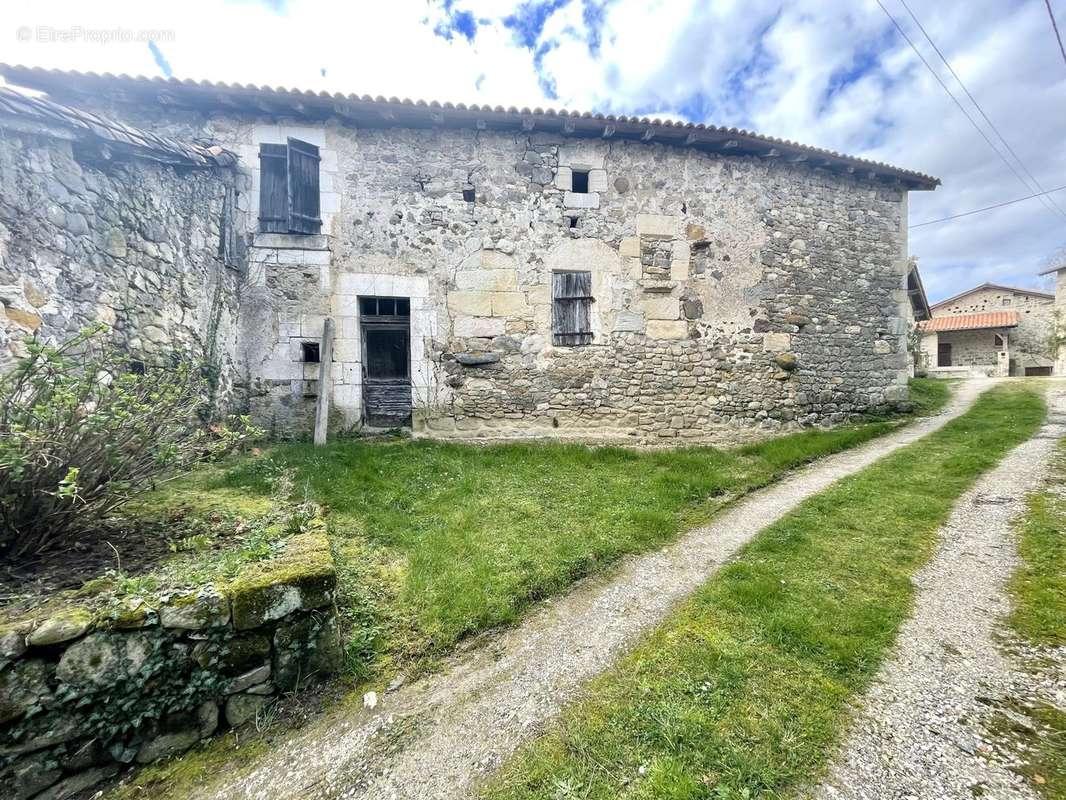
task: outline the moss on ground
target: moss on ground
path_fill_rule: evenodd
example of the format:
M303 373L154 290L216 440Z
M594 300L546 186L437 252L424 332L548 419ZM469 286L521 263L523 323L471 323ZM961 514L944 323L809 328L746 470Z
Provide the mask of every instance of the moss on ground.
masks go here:
M108 794L108 800L141 800L148 798L155 800L184 800L195 793L205 793L221 783L222 779L228 780L269 751L270 741L266 736L233 732L204 742L178 757L154 763L136 771L131 777Z

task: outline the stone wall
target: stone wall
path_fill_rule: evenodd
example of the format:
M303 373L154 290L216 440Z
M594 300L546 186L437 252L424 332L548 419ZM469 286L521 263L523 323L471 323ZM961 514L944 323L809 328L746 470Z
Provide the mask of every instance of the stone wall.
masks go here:
M174 167L144 159L108 160L103 153L59 130L19 125L0 118L0 372L22 352L21 340L35 333L48 339L63 340L92 322L106 323L134 359L148 360L174 351L215 362L222 378L220 396L228 393L234 372L238 280L238 253L233 253L228 267L219 249L226 226L237 226L238 175L229 170Z
M326 536L317 532L291 537L284 552L274 560L248 565L233 583L136 602L86 590L19 618L0 622L0 796L14 800L58 800L115 775L124 763L144 764L186 749L222 728L250 722L279 692L291 690L338 668L339 648L334 598L336 575Z
M341 122L250 118L118 104L107 112L185 140L204 138L240 153L253 204L258 192L258 144L296 136L321 147L323 235L302 237L255 234L253 207L249 214L249 271L241 306L238 350L254 416L278 435L308 435L317 393L317 366L301 362L300 342L317 340L326 315L337 322L332 392L335 429L357 428L363 421L363 359L357 298L365 293L411 297L411 369L416 431L439 436L565 435L639 439L710 438L747 427L841 422L852 415L893 405L906 398L906 193L898 187L776 159L727 156L652 143L579 139L555 134L466 130L358 129ZM554 347L551 338L551 271L588 270L593 275L593 343L582 347ZM573 192L573 171L588 171L589 193Z
M1066 269L1061 269L1055 273L1056 280L1055 301L1053 312L1054 340L1052 355L1055 360L1054 375L1066 375Z
M941 371L952 371L956 374L961 373L999 377L1007 376L1009 368L1009 359L1013 357L1013 329L996 330L982 330L933 333L924 335L921 340L924 364L930 372ZM952 347L952 366L948 368L937 367L937 352L939 343L950 343ZM1004 345L996 346L996 335L1003 337Z

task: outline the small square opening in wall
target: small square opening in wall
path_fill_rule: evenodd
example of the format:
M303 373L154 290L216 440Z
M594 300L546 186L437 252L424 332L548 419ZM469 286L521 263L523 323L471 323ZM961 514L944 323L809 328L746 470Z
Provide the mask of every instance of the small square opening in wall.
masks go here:
M574 229L578 227L578 216L568 216L568 226L570 229Z
M572 182L571 191L574 193L587 194L589 191L589 170L572 170L572 171Z
M470 203L475 203L475 190L472 188L467 188L462 190L462 196L464 201Z
M302 361L306 363L318 363L320 360L320 346L318 342L305 342L301 342L301 347Z

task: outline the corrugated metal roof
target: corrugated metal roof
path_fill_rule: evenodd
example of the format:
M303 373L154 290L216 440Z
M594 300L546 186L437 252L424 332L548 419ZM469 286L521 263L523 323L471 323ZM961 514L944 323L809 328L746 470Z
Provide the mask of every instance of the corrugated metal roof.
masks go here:
M231 166L237 164L237 155L218 146L208 146L182 142L133 127L105 117L58 103L46 98L27 95L8 87L0 86L0 114L8 114L50 124L58 124L136 153L140 156L170 163L183 163L201 166Z
M972 330L1015 327L1019 322L1019 313L1014 311L996 311L968 314L963 314L940 317L918 323L919 329L924 333Z
M110 91L126 94L125 99L204 107L233 111L242 107L259 114L295 116L337 116L380 127L466 127L557 131L569 135L627 138L716 150L727 154L753 154L768 158L787 155L794 162L805 162L814 167L834 167L861 176L890 178L902 181L910 189L932 190L941 182L938 178L887 164L735 128L641 117L549 109L456 104L376 96L322 92L265 86L59 70L0 64L0 75L12 83L64 96L74 93L97 94Z

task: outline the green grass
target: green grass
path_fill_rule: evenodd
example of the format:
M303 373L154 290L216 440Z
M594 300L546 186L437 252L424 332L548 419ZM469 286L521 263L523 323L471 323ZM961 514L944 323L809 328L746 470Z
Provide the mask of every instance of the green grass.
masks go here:
M686 604L617 665L590 684L583 698L568 708L551 730L512 760L484 793L493 800L528 798L678 798L780 798L798 789L819 775L847 719L847 704L868 685L909 611L914 593L911 576L934 552L937 531L959 496L1014 446L1035 433L1045 413L1041 397L1027 388L1004 386L983 395L969 412L935 433L829 488L765 530Z
M1066 443L1060 443L1059 452L1052 466L1047 487L1027 497L1027 510L1017 524L1020 564L1012 575L1008 586L1014 604L1007 623L1013 632L1028 645L1039 648L1066 647ZM995 712L988 723L989 730L1003 746L1015 752L1020 762L1017 771L1025 776L1034 790L1048 800L1066 800L1066 712L1040 699L1026 698L1024 703L1007 698L1004 702L1014 714ZM1028 720L1025 725L1017 725L1018 717Z
M909 380L910 398L916 415L930 415L942 409L950 399L950 387L947 381L933 378L913 378Z
M1061 453L1056 461L1048 489L1031 495L1027 500L1027 511L1018 526L1018 543L1022 564L1012 576L1009 587L1014 603L1009 623L1021 637L1032 644L1050 646L1066 646L1066 446L1060 446Z
M619 448L552 443L530 443L483 446L425 441L368 442L344 441L320 448L299 444L274 447L267 456L241 462L214 483L219 488L267 493L273 476L282 471L294 472L297 489L325 506L342 580L341 604L350 624L353 667L381 650L398 659L444 653L464 636L515 620L529 603L562 591L580 577L604 571L625 555L658 547L686 527L705 520L730 500L768 483L800 464L862 443L893 428L886 421L826 431L812 430L732 450L703 447L641 452Z

